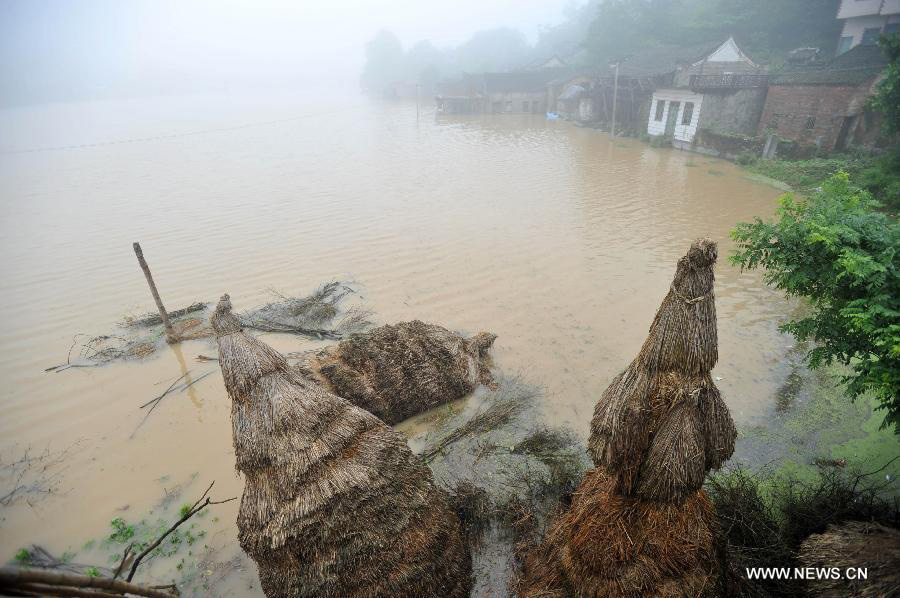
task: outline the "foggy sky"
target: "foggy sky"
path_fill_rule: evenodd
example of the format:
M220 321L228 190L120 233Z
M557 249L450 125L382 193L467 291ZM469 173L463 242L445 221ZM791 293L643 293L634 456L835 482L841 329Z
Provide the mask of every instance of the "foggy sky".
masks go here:
M504 26L519 28L533 43L541 26L559 23L568 0L456 0L452 3L417 0L321 0L315 1L235 0L0 0L0 105L127 95L143 95L206 91L241 91L256 88L300 87L318 85L355 85L364 59L364 44L382 27L395 33L406 47L426 38L439 47L457 46L479 30Z

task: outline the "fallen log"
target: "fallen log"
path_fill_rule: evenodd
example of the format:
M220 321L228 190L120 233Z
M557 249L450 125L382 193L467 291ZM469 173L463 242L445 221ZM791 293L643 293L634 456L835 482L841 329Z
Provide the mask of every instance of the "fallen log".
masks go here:
M95 596L106 597L127 594L149 598L171 598L179 594L160 590L112 578L59 572L51 570L41 570L13 567L0 567L0 590L32 591L38 594L60 595L67 596ZM108 590L108 592L95 591L90 593L84 589Z

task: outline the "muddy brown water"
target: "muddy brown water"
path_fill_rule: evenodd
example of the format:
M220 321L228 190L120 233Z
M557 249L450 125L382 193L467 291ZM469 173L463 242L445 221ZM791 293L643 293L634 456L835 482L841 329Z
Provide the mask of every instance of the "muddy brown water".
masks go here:
M0 244L2 248L0 366L0 457L7 464L25 451L60 450L80 441L56 473L54 492L0 507L0 557L7 559L20 547L36 542L57 553L79 549L86 540L107 535L112 517L139 518L177 485L184 491L177 504L195 498L213 478L215 498L240 495L242 484L233 469L228 400L215 364L196 362L197 354L215 354L209 341L188 341L145 360L53 374L42 370L63 361L75 333L106 334L125 314L147 312L154 306L130 246L139 239L167 305L174 308L229 292L238 310L266 301L268 288L302 294L331 279L354 280L380 323L419 318L469 333L485 329L499 334L493 352L497 369L543 387L542 403L547 419L586 435L593 405L610 380L636 353L674 272L675 262L695 237L709 236L721 243L716 285L721 359L714 373L739 426L753 423L772 414L790 340L776 330L788 307L755 273L741 273L724 259L732 247L727 234L736 222L773 214L779 190L748 179L731 163L681 151L662 149L535 116L442 117L425 105L417 122L414 105L352 99L323 102L196 97L61 104L0 111ZM235 502L217 507L204 543L220 548L219 561L235 556ZM141 428L139 407L188 369L192 378L214 372L184 392L168 397ZM215 593L241 595L259 593L252 569L220 583ZM307 349L320 343L268 334L265 339L284 351ZM15 150L126 141L51 151L9 153ZM158 574L172 565L161 561L152 567ZM263 121L278 123L234 128Z

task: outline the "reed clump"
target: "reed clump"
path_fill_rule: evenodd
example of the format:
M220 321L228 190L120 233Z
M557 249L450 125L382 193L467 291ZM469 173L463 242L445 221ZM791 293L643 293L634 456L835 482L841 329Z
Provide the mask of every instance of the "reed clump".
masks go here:
M238 518L240 545L258 565L262 587L267 596L468 596L470 586L470 556L457 515L450 508L447 495L435 486L429 469L412 454L402 437L370 413L320 388L291 368L277 351L244 333L226 294L217 306L211 320L217 339L222 373L231 402L236 469L246 477Z
M473 391L479 383L493 387L493 379L489 370L488 352L497 336L486 332L467 338L436 325L414 321L382 326L368 332L353 334L335 345L318 352L306 354L298 367L300 371L333 393L372 413L390 425L398 423L412 416L465 396Z

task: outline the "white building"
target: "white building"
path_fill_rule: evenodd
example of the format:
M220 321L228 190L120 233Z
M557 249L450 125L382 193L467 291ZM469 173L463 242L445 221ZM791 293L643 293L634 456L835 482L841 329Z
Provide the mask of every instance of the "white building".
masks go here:
M842 0L836 19L843 21L843 27L837 50L838 55L860 44L875 44L880 35L900 32L900 0Z
M674 147L703 151L694 144L698 128L747 134L754 133L764 104L766 91L766 69L752 62L739 48L733 38L729 38L706 57L675 73L672 87L654 90L651 102L647 128L647 133L652 136L664 136L671 139Z

